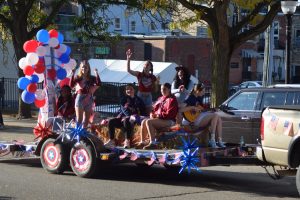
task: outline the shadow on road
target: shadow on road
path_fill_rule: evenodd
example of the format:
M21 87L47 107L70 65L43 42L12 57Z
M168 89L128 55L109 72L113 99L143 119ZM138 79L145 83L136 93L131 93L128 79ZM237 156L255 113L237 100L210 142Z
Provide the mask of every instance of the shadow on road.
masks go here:
M97 179L119 181L129 182L154 183L186 187L202 187L217 191L239 192L267 197L285 198L288 197L298 199L298 195L295 183L295 177L285 177L284 179L275 181L269 178L266 174L260 173L255 173L251 172L247 173L213 170L203 170L202 173L194 172L190 174L186 172L180 174L176 171L168 170L163 167L157 166L147 168L143 167L139 167L133 164L120 164L118 165L113 165L103 166L97 170L97 174L94 180ZM0 163L4 163L13 165L18 164L28 167L41 167L39 159L23 159L21 160L2 160ZM61 176L76 176L69 171L68 171Z
M155 183L179 186L202 187L208 188L219 191L226 191L252 193L266 197L293 197L298 199L298 195L294 178L292 177L285 177L284 179L275 181L269 178L268 175L260 173L246 173L210 170L204 170L200 173L195 171L190 174L186 172L178 175L178 171L170 171L162 167L141 168L136 166L122 164L124 165L116 165L109 167L103 167L100 172L98 169L98 174L96 178L101 179L123 181L125 181Z

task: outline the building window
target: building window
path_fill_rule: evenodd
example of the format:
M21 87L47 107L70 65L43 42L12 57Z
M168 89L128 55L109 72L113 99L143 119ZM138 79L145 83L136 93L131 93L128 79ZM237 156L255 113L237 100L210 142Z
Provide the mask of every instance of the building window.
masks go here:
M274 21L273 25L274 29L274 40L278 40L279 38L279 22L278 21Z
M155 31L156 30L156 26L154 22L151 22L150 26L151 30L151 31Z
M114 22L115 30L120 30L121 29L120 18L115 18Z
M161 25L161 29L164 30L169 29L169 24L166 22L162 22Z
M131 21L131 27L130 28L131 32L136 32L136 21Z
M234 62L230 63L230 68L239 68L239 63L237 62Z
M207 38L208 36L208 31L207 27L198 26L197 29L197 36L201 37L202 38Z

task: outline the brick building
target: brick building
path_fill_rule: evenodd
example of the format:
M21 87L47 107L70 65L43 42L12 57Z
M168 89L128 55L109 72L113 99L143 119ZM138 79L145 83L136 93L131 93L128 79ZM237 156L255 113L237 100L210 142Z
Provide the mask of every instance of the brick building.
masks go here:
M135 37L131 36L113 45L103 44L94 44L83 52L89 52L89 57L95 58L118 59L126 59L126 50L130 49L134 52L133 57L134 60L150 60L160 62L174 62L186 66L190 71L194 75L202 81L210 81L211 77L211 67L212 59L211 55L212 43L211 39L189 36L137 36ZM257 55L256 50L256 43L250 41L244 44L234 52L231 60L230 81L232 83L239 83L244 80L256 80L256 71L257 67L256 62L256 57L252 55ZM103 51L99 54L97 48L107 49L107 51ZM76 57L76 50L79 47L74 47L73 56Z

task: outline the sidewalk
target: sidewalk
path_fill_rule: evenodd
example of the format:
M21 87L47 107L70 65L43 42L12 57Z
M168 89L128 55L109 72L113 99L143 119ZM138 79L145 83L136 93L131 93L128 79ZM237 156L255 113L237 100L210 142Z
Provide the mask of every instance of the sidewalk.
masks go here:
M18 119L9 115L4 115L3 117L5 128L2 130L0 130L0 141L2 141L23 140L27 142L33 141L34 137L33 132L33 127L36 126L37 122L36 118L18 120Z

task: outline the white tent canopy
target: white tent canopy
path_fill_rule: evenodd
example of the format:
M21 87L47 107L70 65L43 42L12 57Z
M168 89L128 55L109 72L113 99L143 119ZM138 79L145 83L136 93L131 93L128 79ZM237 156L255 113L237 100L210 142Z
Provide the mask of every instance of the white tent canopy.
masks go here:
M92 75L95 67L97 68L102 82L111 82L126 83L130 83L137 82L137 78L131 75L127 71L127 60L99 59L90 59L89 62L91 67ZM172 83L174 77L176 73L175 67L179 66L175 63L165 62L152 62L154 71L153 70L154 75L160 77L160 84L167 83L165 82ZM137 71L142 71L145 61L131 61L130 65L132 70ZM198 83L198 79L194 76L191 76L191 80L195 83Z

